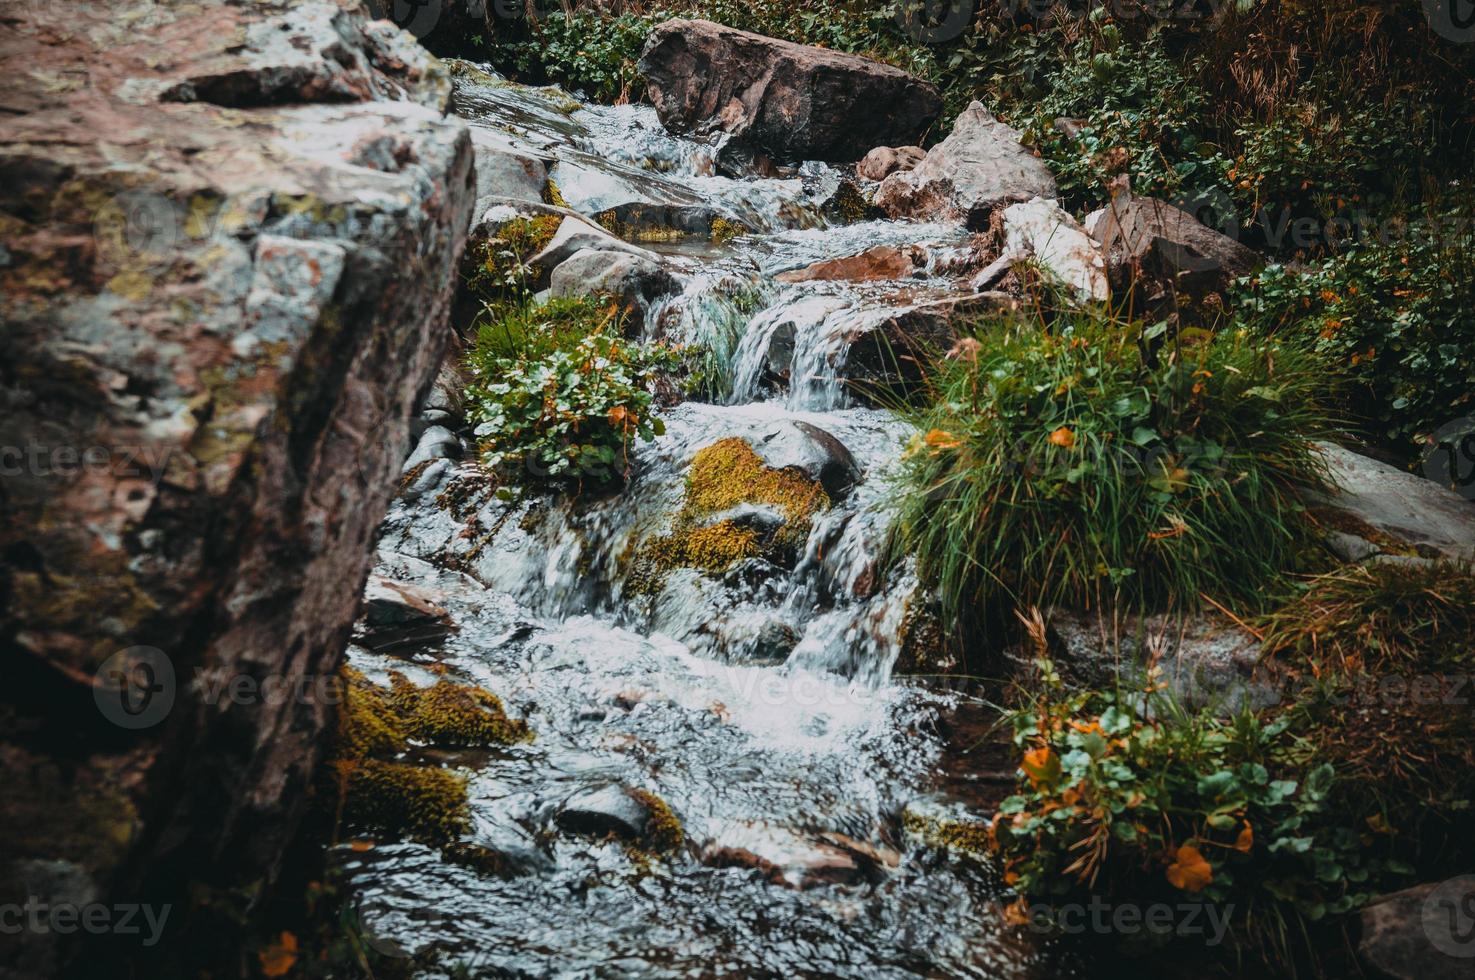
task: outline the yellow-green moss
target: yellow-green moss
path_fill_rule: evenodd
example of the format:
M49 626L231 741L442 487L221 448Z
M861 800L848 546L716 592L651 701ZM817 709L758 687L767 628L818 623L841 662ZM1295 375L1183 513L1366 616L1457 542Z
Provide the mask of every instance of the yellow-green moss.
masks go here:
M785 532L795 538L807 536L812 516L830 505L829 498L819 483L792 469L778 470L767 467L746 440L734 437L722 440L701 450L695 457L689 471L686 492L687 511L696 516L704 516L728 510L741 504L767 504L782 510L787 520Z
M646 825L645 834L650 850L656 853L671 853L681 846L685 838L682 824L668 804L656 794L643 789L631 789L628 794L647 809L649 814Z
M394 754L406 750L406 738L403 723L386 690L372 683L357 670L346 666L340 672L343 696L340 706L333 757L341 761L357 761L376 755Z
M772 506L783 513L786 522L771 544L779 550L795 548L807 538L813 516L831 504L820 484L794 469L777 470L766 466L746 440L734 437L719 441L697 453L689 470L683 505L670 532L650 539L628 553L627 590L633 594L653 594L658 592L669 569L684 567L719 573L746 558L757 556L765 550L757 531L725 520L704 527L702 520L744 504Z
M903 829L921 839L926 847L957 851L972 855L981 856L989 854L992 849L992 837L987 823L983 822L937 819L909 812L903 816Z
M854 223L864 220L867 215L869 206L864 197L854 185L848 182L843 182L833 199L829 203L828 210L846 223Z
M442 680L428 689L418 688L400 674L391 675L393 686L392 702L404 720L406 732L412 737L444 748L481 748L530 741L533 736L525 722L508 717L501 701L496 695L479 687L463 686Z
M544 202L550 205L564 208L568 207L567 203L562 194L556 182L550 178L546 183L543 194Z
M333 766L339 781L342 818L351 824L379 829L431 844L441 844L467 832L471 825L465 777L436 767L364 759L336 761Z
M724 245L745 233L746 229L739 225L724 218L719 217L712 221L710 229L710 237L715 244Z

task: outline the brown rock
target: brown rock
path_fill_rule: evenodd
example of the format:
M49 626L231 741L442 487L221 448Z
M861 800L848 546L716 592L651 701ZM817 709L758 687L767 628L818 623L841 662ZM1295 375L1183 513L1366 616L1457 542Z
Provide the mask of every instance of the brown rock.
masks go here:
M855 55L786 42L700 20L670 20L651 34L639 64L662 122L673 132L703 135L726 134L746 148L786 160L854 161L879 144L915 144L936 118L942 104L936 87L896 68Z
M1058 196L1052 171L1021 142L1021 133L998 120L980 103L974 102L959 116L949 137L933 148L913 170L888 175L877 191L875 203L891 216L965 222L977 231L985 227L992 210L1001 204Z
M926 151L916 146L896 147L878 147L870 151L857 166L857 173L861 178L878 182L882 181L893 173L911 171L926 157Z
M351 3L273 0L245 5L171 5L122 0L106 5L25 4L9 9L0 48L11 75L0 147L0 248L7 363L0 371L0 446L35 446L35 457L0 492L0 636L8 666L0 762L8 790L0 841L0 901L8 901L16 859L70 869L101 902L145 890L176 898L185 876L221 893L265 894L303 812L322 737L337 709L317 684L337 669L371 561L375 534L408 447L408 421L431 384L447 340L446 313L473 203L472 147L463 127L445 119L449 77L410 37ZM215 698L192 682L198 674L305 693L284 698ZM164 940L206 933L182 903ZM65 806L33 773L65 772Z
M1139 282L1148 293L1171 281L1183 289L1197 292L1221 290L1235 278L1250 274L1265 262L1257 253L1231 237L1204 225L1192 214L1161 200L1134 196L1120 184L1111 205L1094 217L1089 225L1092 234L1105 248L1112 287L1122 292Z
M775 277L778 281L790 283L813 281L845 280L856 281L890 280L910 278L926 261L926 251L917 245L899 246L881 245L856 255L820 261L802 269L783 273Z
M1475 875L1463 875L1438 883L1424 884L1376 899L1360 912L1362 934L1357 951L1374 976L1403 980L1456 980L1470 977L1475 963Z

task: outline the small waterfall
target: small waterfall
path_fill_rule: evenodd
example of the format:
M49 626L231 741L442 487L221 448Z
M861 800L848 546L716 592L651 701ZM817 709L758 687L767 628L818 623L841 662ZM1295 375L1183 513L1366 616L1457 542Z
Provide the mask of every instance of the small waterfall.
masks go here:
M548 160L572 182L565 199L592 211L633 195L696 214L724 216L749 231L730 239L650 243L672 257L684 287L646 310L644 337L701 349L703 363L690 400L663 411L666 434L636 447L632 482L614 495L500 497L472 463L464 464L432 491L408 492L393 504L380 543L380 573L429 589L457 624L440 648L401 659L353 649L354 663L374 676L401 669L423 684L445 674L495 690L537 735L531 744L448 759L467 776L475 826L468 842L496 855L495 872L463 866L420 844L343 846L333 854L371 946L391 956L420 954L420 976L632 977L773 976L1021 978L1062 973L1011 936L996 913L1002 892L991 869L919 839L911 817L942 812L973 821L961 802L937 803L938 719L956 706L949 696L894 677L911 619L926 599L912 566L886 563L888 474L911 431L888 411L855 406L848 385L860 341L875 348L913 306L955 294L950 271L968 255L967 234L956 227L884 221L832 224L825 211L843 176L831 166L811 163L782 178L735 179L714 173L712 147L665 133L649 106L587 107L558 90L517 86L458 62L457 111L500 141ZM808 536L712 571L676 566L652 576L639 559L681 519L692 462L705 447L734 438L825 483L829 505L808 518ZM570 835L556 819L572 798L613 786L650 791L668 804L684 827L686 846L658 860L610 839ZM891 282L777 281L778 274L889 244L926 249L912 279ZM730 519L769 520L757 507Z

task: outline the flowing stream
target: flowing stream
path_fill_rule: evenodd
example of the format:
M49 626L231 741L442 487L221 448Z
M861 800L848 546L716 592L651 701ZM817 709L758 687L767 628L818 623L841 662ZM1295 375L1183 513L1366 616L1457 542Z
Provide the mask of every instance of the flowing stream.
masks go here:
M475 843L501 856L495 872L467 867L415 843L340 848L333 853L371 944L387 955L438 953L424 976L613 977L1006 977L1062 975L1062 959L1002 923L998 876L986 861L928 837L938 820L986 821L941 783L940 760L954 697L895 674L918 589L910 569L880 561L887 526L886 475L912 433L889 413L857 403L845 382L862 346L891 320L956 290L946 273L966 250L963 232L947 226L871 221L840 225L825 215L842 175L815 163L786 179L715 176L710 148L666 135L649 107L582 105L556 89L526 89L462 70L457 106L481 137L557 159L551 171L569 205L590 214L632 199L679 214L726 218L754 230L721 246L701 238L646 246L667 255L685 287L647 310L645 333L722 351L721 395L666 411L667 434L638 448L633 483L610 500L505 502L475 496L475 469L467 462L395 502L381 539L378 573L434 590L458 627L439 647L393 657L353 647L351 660L373 678L395 668L428 685L434 664L497 693L537 734L529 745L446 756L470 777ZM633 588L627 559L680 509L687 467L701 448L728 437L744 437L768 460L807 460L823 471L835 505L819 515L789 566L750 558L720 576L675 569L656 590ZM564 832L556 817L570 802L611 786L649 790L671 805L687 840L673 856L651 860L616 841ZM923 247L913 275L891 282L780 282L775 276L819 260L856 254L881 243Z

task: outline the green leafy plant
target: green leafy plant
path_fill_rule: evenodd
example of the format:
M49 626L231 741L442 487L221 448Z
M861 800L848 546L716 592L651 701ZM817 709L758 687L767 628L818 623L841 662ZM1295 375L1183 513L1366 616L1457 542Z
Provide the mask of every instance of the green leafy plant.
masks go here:
M1308 535L1297 488L1320 485L1323 465L1308 440L1328 430L1321 371L1297 347L1253 337L1242 330L1184 331L1164 346L1165 323L1140 330L1102 314L1068 313L1050 322L986 322L929 370L924 404L906 411L918 431L904 457L896 492L899 546L915 554L954 622L983 610L1027 603L1101 606L1124 602L1143 607L1195 606L1203 594L1254 605L1262 601L1264 587L1295 563Z
M1005 864L1007 880L1021 895L1066 898L1087 894L1137 902L1197 899L1218 904L1239 930L1258 930L1257 943L1284 949L1287 921L1298 917L1313 921L1356 908L1376 893L1386 876L1408 873L1410 868L1364 851L1367 828L1353 826L1337 801L1335 767L1309 756L1287 716L1270 722L1247 710L1230 719L1184 710L1165 693L1154 666L1145 689L1067 692L1049 660L1041 660L1035 697L1007 715L1022 755L1017 793L1002 803L992 829L993 842Z
M1348 411L1365 425L1370 435L1411 455L1434 430L1475 407L1475 277L1470 271L1475 260L1475 208L1467 204L1440 210L1408 229L1406 236L1380 235L1375 227L1340 253L1308 266L1271 265L1243 282L1234 301L1242 315L1261 333L1295 339L1316 348L1330 368L1347 381Z
M599 485L623 480L630 470L630 451L635 439L649 440L664 432L663 422L654 414L652 389L660 373L677 368L679 353L663 346L634 343L624 339L617 309L603 306L598 300L583 298L544 306L527 305L482 328L467 361L473 379L467 390L470 412L487 466L505 472L520 470L519 483L529 474L537 481Z
M585 12L570 14L556 12L533 22L523 34L494 38L489 55L494 63L505 70L585 91L590 98L606 103L635 101L643 96L644 88L636 64L655 21L651 18L627 13L611 17Z

